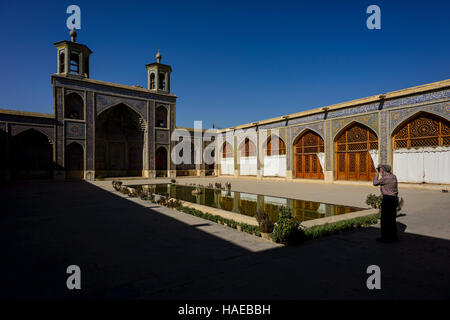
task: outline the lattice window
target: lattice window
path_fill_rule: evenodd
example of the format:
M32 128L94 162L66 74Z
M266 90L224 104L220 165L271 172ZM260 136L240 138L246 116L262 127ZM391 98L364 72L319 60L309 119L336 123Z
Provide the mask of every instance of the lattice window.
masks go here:
M340 135L336 140L336 150L339 152L358 152L371 150L378 149L378 139L375 133L370 129L362 125L356 123L342 133Z
M359 167L360 169L360 173L365 173L366 171L367 162L367 158L364 152L363 152L361 153L360 154L360 159L359 157L360 163Z
M404 148L415 148L433 146L431 147L450 145L450 122L443 118L430 114L421 113L400 127L394 135L393 137L395 149Z
M315 154L319 152L324 152L324 142L322 138L317 134L313 132L309 131L308 132L298 139L295 145L295 152L299 154Z

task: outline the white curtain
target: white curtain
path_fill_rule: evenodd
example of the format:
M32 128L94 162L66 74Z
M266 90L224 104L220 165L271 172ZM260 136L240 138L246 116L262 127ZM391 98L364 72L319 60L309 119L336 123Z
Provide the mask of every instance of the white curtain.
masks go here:
M424 147L426 148L410 149L398 149L394 150L394 166L393 170L399 182L424 183L422 182L434 183L450 184L450 147Z
M319 160L320 164L322 168L322 171L325 171L324 161L325 159L325 153L323 152L319 152L321 153L317 153L317 156Z
M240 193L240 199L243 200L253 201L256 202L257 200L257 196L256 194Z
M286 155L274 155L270 156L264 156L263 165L264 165L263 170L263 176L276 176L285 177L286 175Z
M240 157L240 175L244 175L242 176L249 175L257 175L257 165L256 156L251 156L253 157Z
M377 149L371 149L373 150L369 150L369 153L372 159L374 166L375 167L377 167L379 163L380 165L379 158L379 153Z
M450 147L442 147L432 148L428 147L423 149L424 165L424 182L429 183L435 183L450 184Z
M272 197L268 196L264 196L264 203L266 203L278 205L287 206L288 204L288 200L284 198Z
M221 161L221 174L226 175L234 175L234 158L222 158Z

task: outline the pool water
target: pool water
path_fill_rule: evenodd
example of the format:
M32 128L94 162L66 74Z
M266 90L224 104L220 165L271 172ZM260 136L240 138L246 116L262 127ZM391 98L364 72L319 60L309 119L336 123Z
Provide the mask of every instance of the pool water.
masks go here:
M255 216L256 211L260 208L268 212L272 221L277 221L280 207L283 206L291 209L294 217L300 221L304 221L364 210L360 208L316 202L277 197L233 191L220 190L208 188L201 188L201 194L193 194L192 191L197 187L191 186L163 183L165 184L155 184L139 185L153 194L168 195L172 198L233 212L249 216ZM135 188L139 186L135 185L128 187Z

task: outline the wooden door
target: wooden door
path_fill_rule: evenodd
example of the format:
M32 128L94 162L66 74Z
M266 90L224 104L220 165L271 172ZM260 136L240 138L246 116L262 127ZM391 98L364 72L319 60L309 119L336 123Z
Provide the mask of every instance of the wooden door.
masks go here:
M295 158L295 166L296 172L295 174L296 178L323 179L323 169L320 163L319 158L317 154L324 152L324 143L322 138L317 134L311 131L307 131L307 132L297 139L294 146Z
M375 169L374 164L370 155L369 150L374 150L378 149L378 140L376 134L370 129L360 124L356 123L343 131L336 139L336 178L339 180L348 180L363 181L372 180L375 174Z

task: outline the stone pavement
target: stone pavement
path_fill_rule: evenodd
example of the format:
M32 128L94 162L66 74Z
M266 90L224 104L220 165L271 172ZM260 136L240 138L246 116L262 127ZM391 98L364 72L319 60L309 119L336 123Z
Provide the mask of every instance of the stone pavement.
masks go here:
M2 257L0 268L2 279L0 298L27 299L143 299L265 299L354 298L359 299L450 298L448 268L450 261L449 246L449 195L436 191L401 189L406 202L403 212L407 215L398 219L401 242L394 244L383 244L373 241L380 231L375 226L311 241L297 247L286 247L192 216L110 192L111 181L101 181L93 184L85 182L22 182L0 187L2 207L0 217L0 238ZM235 190L350 205L363 206L366 193L378 191L370 187L228 179ZM82 271L82 291L70 291L66 289L66 267L72 264L79 265ZM371 291L366 288L366 267L373 264L379 265L382 272L382 290ZM218 178L176 178L180 182L214 183Z

